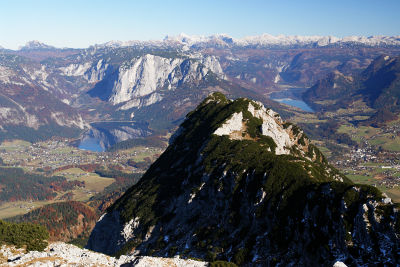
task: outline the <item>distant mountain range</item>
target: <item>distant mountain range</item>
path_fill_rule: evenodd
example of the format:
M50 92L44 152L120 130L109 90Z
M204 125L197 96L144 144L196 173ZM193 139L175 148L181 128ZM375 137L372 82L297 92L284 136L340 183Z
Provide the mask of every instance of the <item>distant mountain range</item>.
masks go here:
M141 41L137 40L127 41L111 41L101 44L94 45L94 47L114 47L141 46L166 46L175 47L175 46L196 47L246 47L315 47L359 45L364 46L400 46L400 36L347 36L342 38L333 36L321 36L315 35L311 36L293 35L273 35L265 33L261 35L249 36L241 38L235 38L225 34L217 34L209 36L195 35L189 35L183 33L173 36L168 35L162 40ZM29 42L20 48L20 50L57 49L53 47L35 40Z
M218 91L227 94L230 98L251 97L282 111L278 104L267 99L270 92L280 90L282 86L309 87L334 72L349 76L362 72L376 58L382 55L396 56L400 55L399 37L350 37L342 38L311 36L278 36L264 35L239 39L232 38L226 35L216 35L208 37L191 36L183 35L168 37L161 41L144 41L112 42L83 49L57 48L35 41L30 42L19 50L0 49L0 100L2 104L0 112L0 139L15 138L27 139L33 141L47 138L56 135L75 137L91 128L90 123L115 121L130 122L134 121L146 126L144 132L152 128L153 132L169 130L177 126L184 116L212 91ZM121 141L139 136L130 130L120 131L116 128L110 138L101 143L112 145L111 139Z
M400 36L395 36L391 37L387 36L372 36L368 37L358 36L351 36L340 38L333 36L301 36L297 35L293 36L281 35L273 36L275 35L266 34L241 38L237 39L223 34L208 36L209 37L201 36L191 36L184 34L176 36L167 36L164 40L164 42L176 42L191 46L208 46L217 45L231 47L229 46L249 47L253 46L258 47L277 47L282 46L291 47L295 46L298 47L304 46L321 47L333 45L341 46L342 45L354 45L377 46L387 45L394 46L400 45Z
M19 49L22 50L33 50L56 49L54 46L51 46L44 43L42 43L36 40L35 40L27 42L24 46L23 46Z

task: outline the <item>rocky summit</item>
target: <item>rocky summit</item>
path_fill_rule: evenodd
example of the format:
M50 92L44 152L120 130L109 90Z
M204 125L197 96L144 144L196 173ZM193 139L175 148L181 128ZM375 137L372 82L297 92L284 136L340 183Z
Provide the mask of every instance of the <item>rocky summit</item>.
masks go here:
M279 115L259 102L243 98L231 100L218 92L209 96L193 111L189 114L171 139L169 147L149 169L138 183L132 187L110 207L97 223L90 237L87 248L111 255L129 254L134 251L140 255L194 257L208 261L221 260L234 262L240 265L277 265L331 266L339 261L349 265L380 264L393 265L400 262L399 245L400 223L397 205L374 187L354 184L329 164L319 150L313 145L300 128L281 119Z

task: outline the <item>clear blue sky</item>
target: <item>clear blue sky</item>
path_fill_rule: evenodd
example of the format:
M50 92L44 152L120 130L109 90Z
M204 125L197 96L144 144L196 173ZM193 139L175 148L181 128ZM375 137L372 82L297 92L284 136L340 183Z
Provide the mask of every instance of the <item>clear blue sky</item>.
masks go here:
M59 47L85 47L97 43L102 43L112 40L147 40L161 39L167 35L176 35L183 32L192 35L209 35L217 33L225 33L237 38L249 35L257 35L263 33L293 35L334 35L340 37L351 35L400 35L400 0L278 0L274 1L264 0L142 0L43 0L0 0L0 46L15 49L30 40L37 40Z

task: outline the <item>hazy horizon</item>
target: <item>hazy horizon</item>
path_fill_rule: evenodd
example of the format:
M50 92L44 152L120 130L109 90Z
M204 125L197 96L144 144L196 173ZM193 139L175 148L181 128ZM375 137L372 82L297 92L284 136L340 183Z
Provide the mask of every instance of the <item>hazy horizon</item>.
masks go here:
M182 35L187 35L191 37L209 37L215 35L227 35L233 38L238 39L255 36L261 36L265 34L270 34L268 33L262 33L258 35L250 35L237 38L224 33L218 33L210 35L200 35L192 34L194 35L189 35L185 33L179 33L181 34L171 35L167 34L163 37L159 39L148 39L140 40L136 39L124 40L110 40L100 43L92 43L85 47L80 47L60 46L56 46L49 43L44 42L40 40L28 40L26 43L18 45L18 47L14 48L5 47L0 42L0 47L13 50L19 50L30 42L37 42L57 48L64 48L81 49L85 49L91 46L95 45L99 45L111 42L121 42L138 41L143 42L150 41L162 41L169 36L170 37L172 37ZM322 37L323 36L336 37L340 38L356 36L359 37L366 37L368 38L374 36L396 37L400 37L400 35L388 36L390 35L375 35L367 36L359 35L345 36L341 37L332 35L292 35L279 34L275 35L272 35L276 37L280 35L289 36L302 36L307 37L318 36Z
M231 0L191 2L175 0L168 1L129 1L125 0L107 1L103 0L95 1L84 1L17 0L3 2L0 12L0 30L1 34L0 46L11 49L17 49L29 41L36 40L57 47L84 48L94 44L99 44L114 40L122 41L137 40L161 40L167 35L177 35L182 34L207 36L224 33L235 38L264 34L278 35L335 36L340 38L347 36L400 36L400 21L398 17L400 2L395 0L380 1L366 0L346 1L342 0L331 2L313 0L299 1L267 1L257 0L249 1Z

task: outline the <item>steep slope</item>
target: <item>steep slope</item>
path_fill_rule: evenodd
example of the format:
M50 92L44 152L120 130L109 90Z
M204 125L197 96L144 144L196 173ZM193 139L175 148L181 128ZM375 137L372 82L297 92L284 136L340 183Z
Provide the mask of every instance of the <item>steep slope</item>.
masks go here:
M355 185L328 164L321 153L295 125L283 122L278 114L258 103L247 99L229 100L221 93L214 93L207 98L192 112L187 115L186 119L172 138L169 147L149 169L138 183L129 189L100 219L92 232L87 248L109 254L126 254L134 249L142 255L174 255L193 256L209 260L222 259L242 264L251 262L263 265L280 263L285 264L327 265L341 259L353 264L365 262L394 262L398 260L397 250L399 241L394 234L400 230L397 211L388 199L383 197L375 187Z
M315 85L306 91L303 95L303 100L311 106L316 110L330 110L334 109L345 108L351 103L355 101L355 94L358 89L361 85L361 82L356 78L350 75L347 76L342 73L338 71L334 71L321 80L317 81ZM360 99L358 96L356 100Z
M345 108L350 104L356 101L361 100L374 109L386 109L393 112L400 110L400 57L379 56L362 72L359 74L347 76L337 71L328 75L327 77L319 81L312 87L304 93L303 97L308 104L317 109L332 109Z
M378 109L385 108L394 111L400 110L400 57L379 56L362 74L364 81L364 86L360 93L365 96L369 104L373 107Z
M110 102L114 105L124 103L119 109L125 110L137 107L148 106L160 101L163 97L163 93L158 92L162 89L170 90L185 84L197 85L210 71L223 78L223 73L218 61L215 57L208 57L197 59L186 58L181 56L170 58L146 54L142 56L125 62L116 70L94 87L89 93L92 97L98 96L102 99Z

